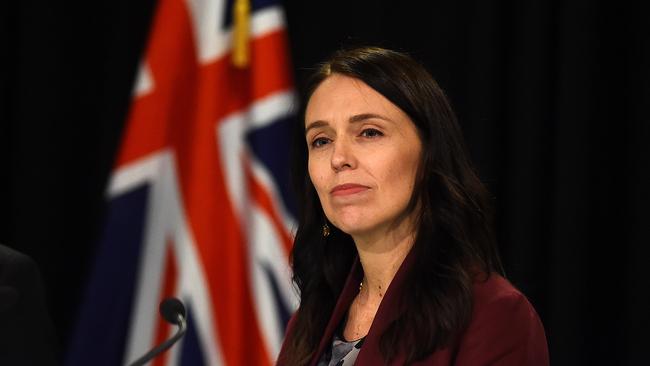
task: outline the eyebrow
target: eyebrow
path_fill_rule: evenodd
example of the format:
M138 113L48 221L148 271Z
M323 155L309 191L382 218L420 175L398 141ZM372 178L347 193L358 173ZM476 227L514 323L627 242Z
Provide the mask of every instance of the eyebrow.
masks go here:
M369 119L378 119L387 121L392 123L392 120L386 117L377 114L369 113L364 113L356 115L349 118L348 123L357 123ZM307 126L305 130L306 135L310 129L328 126L330 124L327 122L322 120L318 120L311 123Z

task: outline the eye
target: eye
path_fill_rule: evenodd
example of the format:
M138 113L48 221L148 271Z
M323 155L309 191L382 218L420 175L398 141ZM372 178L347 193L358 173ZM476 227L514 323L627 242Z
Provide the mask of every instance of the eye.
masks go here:
M320 138L316 138L315 140L311 142L311 147L314 148L319 148L329 143L331 141L327 138L323 137L318 137Z
M360 136L370 138L374 138L378 137L383 136L383 133L376 129L372 128L366 128L368 129L364 129L361 133Z

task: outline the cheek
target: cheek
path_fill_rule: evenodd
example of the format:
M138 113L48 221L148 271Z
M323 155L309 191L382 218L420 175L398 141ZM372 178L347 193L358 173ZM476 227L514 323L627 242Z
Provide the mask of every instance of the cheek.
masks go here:
M314 159L310 158L308 161L308 173L312 183L316 190L320 197L324 184L324 175L320 166Z
M316 191L319 201L324 212L326 216L330 217L331 212L329 203L327 199L328 198L326 186L326 177L325 173L322 169L321 164L315 163L310 160L308 164L308 171L309 177Z
M393 169L389 168L386 172L386 181L390 183L394 195L398 196L401 198L406 197L410 199L414 185L420 156L417 151L409 151L408 153L396 154L389 165Z

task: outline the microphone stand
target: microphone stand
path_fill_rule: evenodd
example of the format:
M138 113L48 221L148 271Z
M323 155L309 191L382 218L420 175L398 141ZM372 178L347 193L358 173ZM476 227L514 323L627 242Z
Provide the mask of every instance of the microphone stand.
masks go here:
M157 356L168 349L184 335L186 331L187 327L185 317L181 314L177 314L177 324L179 328L175 335L151 350L129 365L130 366L143 366Z

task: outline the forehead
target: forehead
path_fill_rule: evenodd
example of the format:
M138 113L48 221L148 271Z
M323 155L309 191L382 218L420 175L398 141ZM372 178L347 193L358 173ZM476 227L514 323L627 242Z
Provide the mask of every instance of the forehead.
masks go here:
M360 80L339 74L333 74L322 81L311 96L307 104L305 115L305 125L315 121L335 121L341 119L346 119L356 114L373 113L383 115L392 119L397 119L408 118L405 113L382 95Z

